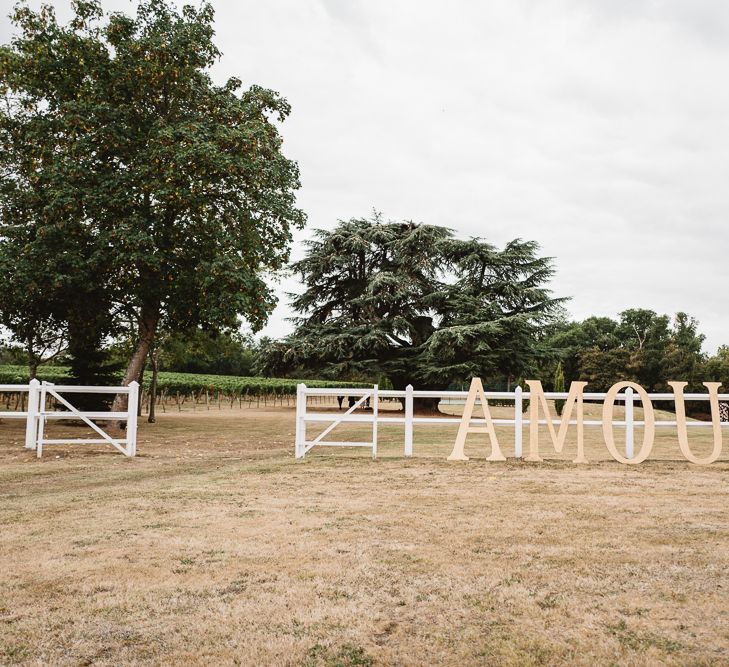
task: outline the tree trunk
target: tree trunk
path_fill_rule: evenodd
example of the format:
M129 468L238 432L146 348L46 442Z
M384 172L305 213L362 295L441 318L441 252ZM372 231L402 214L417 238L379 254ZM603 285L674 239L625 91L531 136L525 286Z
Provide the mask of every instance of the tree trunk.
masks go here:
M33 343L32 338L28 338L26 350L27 354L29 371L30 376L28 380L37 379L37 371L39 363L38 357L34 354L33 349Z
M143 403L142 399L143 395L144 375L146 367L146 359L137 381L139 385L139 397L137 411L137 416L139 419L142 415L143 407ZM150 353L148 353L148 356L151 355L151 347L150 349Z
M414 413L436 414L441 414L438 408L440 397L413 397L413 409ZM394 389L402 391L406 389L406 387L409 382L399 377L389 377L391 383ZM414 390L437 390L438 387L419 387L414 386ZM405 399L401 397L400 401L404 411Z
M158 367L156 350L152 350L150 354L150 363L152 370L152 377L150 387L150 404L148 418L148 423L156 423L156 407L157 387Z
M429 397L413 397L413 409L414 413L425 413L430 414L435 413L440 414L438 407L440 400L438 397L433 398Z
M159 316L159 307L155 305L145 304L142 308L140 315L138 338L137 345L128 363L122 382L122 386L127 386L133 381L138 379L146 361L150 349L153 343ZM113 412L122 412L127 409L128 401L128 394L118 394L115 398L112 407ZM122 428L122 422L118 422L115 426Z

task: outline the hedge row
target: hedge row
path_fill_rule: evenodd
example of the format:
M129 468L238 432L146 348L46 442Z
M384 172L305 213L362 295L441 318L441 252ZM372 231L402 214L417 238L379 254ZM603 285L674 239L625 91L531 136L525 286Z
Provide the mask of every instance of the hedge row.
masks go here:
M297 384L304 382L308 387L317 388L337 387L344 385L358 387L371 386L363 383L297 379L210 375L169 372L159 372L158 377L158 393L191 395L201 392L221 393L228 396L236 395L283 395L296 393ZM0 365L0 384L23 384L29 382L28 369L22 366ZM68 379L68 368L61 366L40 367L37 379L61 384ZM144 378L144 388L149 389L151 381L151 373L147 372Z

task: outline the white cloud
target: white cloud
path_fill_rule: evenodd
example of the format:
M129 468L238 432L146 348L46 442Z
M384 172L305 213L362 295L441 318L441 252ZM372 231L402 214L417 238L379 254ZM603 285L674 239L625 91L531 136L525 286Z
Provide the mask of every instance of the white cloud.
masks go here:
M721 82L729 61L727 47L727 13L722 3L670 3L563 2L541 3L349 3L355 10L323 26L320 19L305 26L317 46L274 68L264 59L257 64L267 83L289 96L295 110L286 132L288 152L300 161L305 182L301 198L313 226L331 226L336 219L365 214L374 206L392 218L409 218L451 226L464 235L479 234L501 243L515 236L537 239L557 263L556 293L574 296L569 308L575 317L609 314L637 305L669 313L685 309L700 319L711 349L729 340L729 315L723 312L721 293L729 278L726 258L729 236L724 220L729 201L723 182L729 164L729 136L726 131L729 91ZM269 26L284 41L303 26ZM276 335L284 331L282 306L267 331ZM256 20L266 26L269 8L256 7ZM253 47L246 58L257 59ZM295 70L306 64L302 77Z
M331 227L338 218L367 215L374 206L387 216L447 225L463 235L481 235L500 244L516 236L537 240L556 263L555 293L574 297L569 307L574 317L615 313L635 305L669 313L685 310L700 319L709 351L729 341L729 316L724 295L729 284L729 189L724 185L729 169L729 88L724 83L729 66L729 4L722 0L523 0L488 2L285 0L250 1L217 0L217 41L224 54L214 74L221 79L231 75L278 90L293 104L293 114L283 127L286 154L300 162L303 186L299 199L312 227ZM288 311L283 302L265 332L281 336ZM132 7L133 2L104 2L115 9ZM296 289L295 281L286 280L281 289Z

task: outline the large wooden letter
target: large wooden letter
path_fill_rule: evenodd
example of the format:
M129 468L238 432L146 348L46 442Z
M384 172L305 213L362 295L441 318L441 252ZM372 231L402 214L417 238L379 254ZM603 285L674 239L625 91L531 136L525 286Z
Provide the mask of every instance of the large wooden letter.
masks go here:
M695 456L690 449L688 441L684 395L684 389L688 382L667 382L674 392L676 417L679 446L683 454L690 462L700 465L707 465L717 460L721 453L722 447L722 437L718 397L718 390L721 385L721 382L705 382L701 383L709 390L709 399L711 410L713 433L713 441L714 445L712 453L707 457L702 459Z
M485 395L480 378L473 378L466 401L461 422L453 450L448 457L449 461L459 460L464 461L469 459L464 452L466 436L470 433L487 433L490 439L492 451L487 461L505 461L506 459L501 452ZM485 427L474 427L470 425L477 396L480 401L486 423Z
M624 381L617 383L610 388L605 397L603 408L603 432L606 445L613 458L619 462L627 464L638 464L645 460L651 452L654 440L655 428L655 421L653 407L649 397L643 387L633 382ZM642 403L644 414L644 434L642 446L638 454L629 459L622 456L617 450L614 442L612 421L614 402L619 391L629 387L639 394Z
M573 463L587 463L584 453L583 394L587 382L581 381L572 382L563 410L558 433L556 432L552 423L553 418L550 412L543 389L541 381L526 380L530 393L530 426L529 430L530 438L530 452L526 460L536 462L544 460L539 455L538 433L539 425L539 409L541 404L555 451L560 454L564 446L573 406L577 404L576 416L577 428L577 455Z

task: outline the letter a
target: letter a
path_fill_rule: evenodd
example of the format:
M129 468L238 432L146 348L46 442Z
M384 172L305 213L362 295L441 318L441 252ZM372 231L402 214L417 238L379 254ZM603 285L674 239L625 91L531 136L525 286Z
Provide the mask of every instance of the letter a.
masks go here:
M491 455L486 460L491 461L505 461L506 459L501 452L486 398L480 378L473 378L466 401L461 422L453 450L448 457L448 461L460 460L464 461L469 459L464 452L466 436L470 433L488 433L492 449ZM475 427L470 426L477 396L480 400L486 425Z

